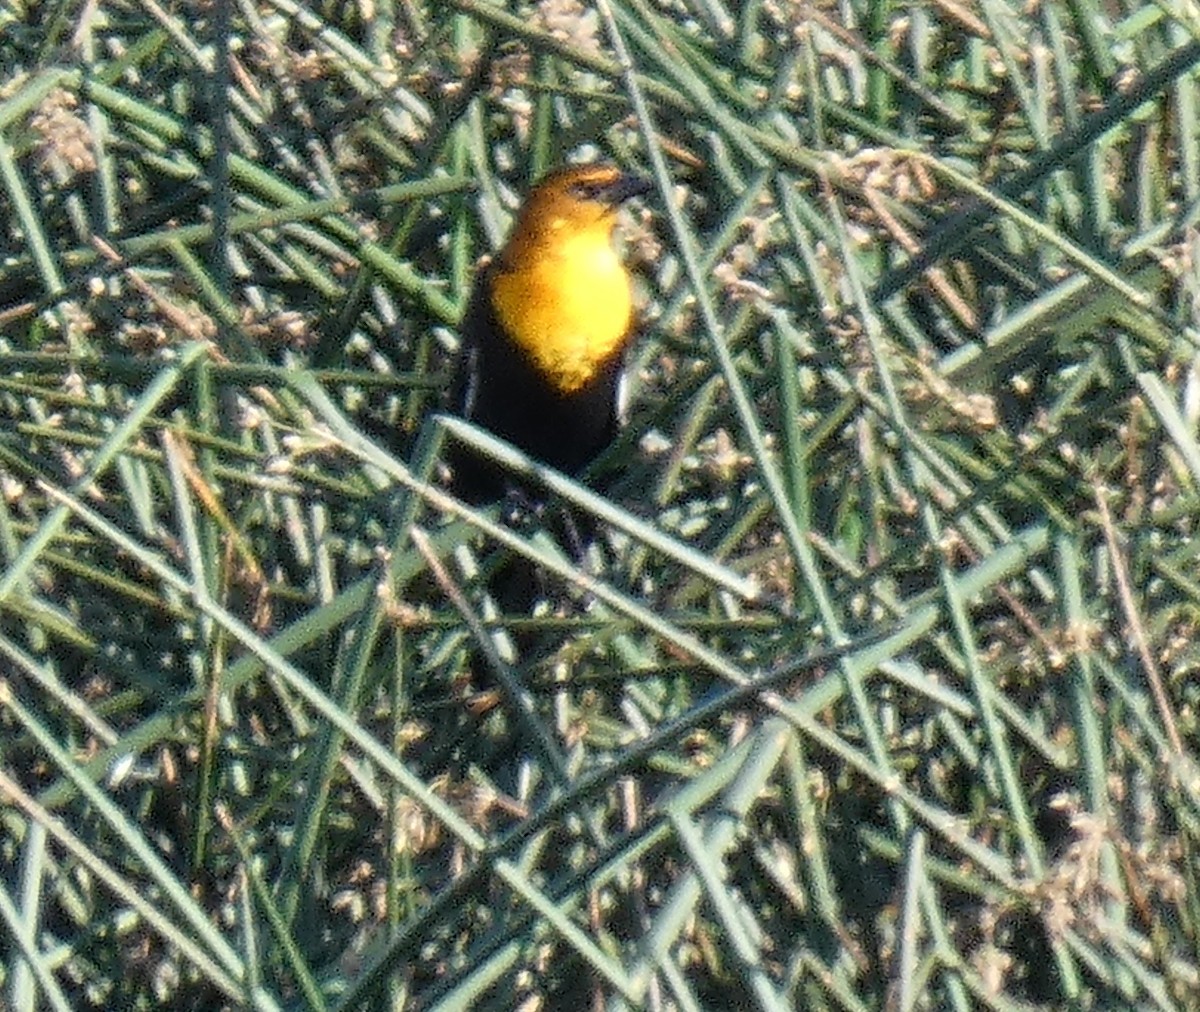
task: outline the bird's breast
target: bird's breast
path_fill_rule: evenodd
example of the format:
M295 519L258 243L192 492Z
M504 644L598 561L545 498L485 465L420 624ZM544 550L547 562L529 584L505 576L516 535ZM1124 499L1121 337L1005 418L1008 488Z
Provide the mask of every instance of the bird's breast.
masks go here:
M528 263L519 269L498 271L493 277L492 304L501 327L531 360L535 368L562 394L571 394L586 386L623 346L630 332L633 306L630 279L607 235L598 238L589 235L566 240L559 235L552 253L527 258Z

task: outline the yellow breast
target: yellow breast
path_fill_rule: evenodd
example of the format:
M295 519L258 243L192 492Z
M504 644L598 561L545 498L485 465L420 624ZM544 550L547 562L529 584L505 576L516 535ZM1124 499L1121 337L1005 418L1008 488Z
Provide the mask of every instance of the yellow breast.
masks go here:
M628 274L611 244L611 226L597 227L571 234L569 228L558 229L550 222L553 241L540 243L536 256L525 250L520 270L499 270L493 275L492 304L503 328L531 359L535 367L559 391L567 395L583 388L626 342L632 319L632 294Z

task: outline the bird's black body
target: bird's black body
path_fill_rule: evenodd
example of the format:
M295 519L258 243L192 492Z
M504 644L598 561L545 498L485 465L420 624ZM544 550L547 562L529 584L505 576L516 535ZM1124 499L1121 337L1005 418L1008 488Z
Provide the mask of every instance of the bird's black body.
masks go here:
M580 389L566 394L547 384L515 342L498 337L503 333L488 297L488 274L495 264L481 275L463 322L463 345L450 395L451 411L515 445L540 462L571 475L576 475L612 441L618 429L618 393L623 355L616 354L598 370L594 378ZM455 492L467 502L480 503L499 498L505 491L505 471L462 446L452 453Z

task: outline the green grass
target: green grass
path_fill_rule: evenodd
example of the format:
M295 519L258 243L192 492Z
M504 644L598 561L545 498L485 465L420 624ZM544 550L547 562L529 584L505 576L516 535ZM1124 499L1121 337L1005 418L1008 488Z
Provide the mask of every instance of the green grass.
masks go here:
M1200 994L1200 778L1197 774L1200 466L1196 361L1200 286L1200 35L1183 7L1062 3L641 4L337 3L115 3L15 3L0 13L0 747L0 1009L143 1008L1184 1009ZM624 224L646 326L630 356L633 401L628 429L581 484L547 473L470 427L437 416L476 262L500 244L519 194L547 168L574 157L607 157L653 178L657 191ZM555 542L558 522L456 504L436 481L445 440L473 441L598 521L595 546ZM498 614L486 577L514 552L538 561L548 605L532 616Z

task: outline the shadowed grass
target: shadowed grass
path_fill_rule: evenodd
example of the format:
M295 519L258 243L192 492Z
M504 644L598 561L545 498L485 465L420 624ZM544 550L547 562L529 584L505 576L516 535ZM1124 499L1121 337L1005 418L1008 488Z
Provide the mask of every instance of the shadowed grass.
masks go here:
M1200 470L1196 360L1199 44L1165 6L1130 11L1088 3L797 6L604 2L319 5L270 0L221 5L13 4L0 13L0 195L5 242L0 289L0 1006L69 1008L1186 1008L1200 988L1196 640L1200 585L1192 575ZM599 156L647 173L657 189L621 228L646 321L630 359L631 415L626 431L578 483L439 413L475 264L500 244L521 192L559 161ZM468 442L546 492L544 512L465 508L438 484L444 441ZM532 615L506 615L487 595L488 575L515 552L537 563L544 601ZM558 544L562 505L595 519L595 544Z

